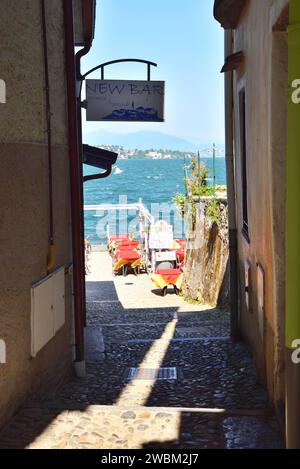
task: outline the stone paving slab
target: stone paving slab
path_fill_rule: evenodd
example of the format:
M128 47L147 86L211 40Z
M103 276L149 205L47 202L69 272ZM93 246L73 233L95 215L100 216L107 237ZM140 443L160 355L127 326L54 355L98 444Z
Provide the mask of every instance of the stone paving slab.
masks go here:
M165 307L157 309L155 308L132 308L123 310L119 302L110 303L106 302L102 303L93 302L91 303L87 302L87 317L88 325L98 325L107 324L108 317L110 319L110 323L142 323L146 322L151 323L167 322L172 319L175 315L182 324L189 324L193 321L193 324L201 324L205 321L213 321L230 322L230 317L227 311L217 309L188 311L182 311L178 308L174 307L169 308Z
M118 408L107 406L91 406L84 409L64 410L59 407L29 407L22 410L13 424L8 425L0 434L0 448L59 449L107 449L178 448L217 449L226 447L242 448L261 447L280 448L281 444L276 432L276 426L270 417L255 416L247 417L230 417L215 413L195 412L165 408ZM249 430L256 436L249 441Z
M168 323L167 322L155 323L146 323L139 325L139 323L129 324L124 323L120 326L116 326L113 322L110 325L102 326L102 332L106 343L111 342L119 342L143 338L144 337L148 337L145 340L159 339L163 330ZM229 323L225 321L217 324L210 322L203 321L198 326L197 322L192 328L188 322L179 323L176 327L174 333L174 339L187 338L229 337Z
M160 291L154 285L147 273L136 276L131 274L125 277L112 275L112 260L110 256L107 252L91 252L91 272L87 279L86 289L87 293L87 297L89 301L100 301L107 300L116 302L117 300L123 310L134 309L137 307L148 308L174 308L179 311L198 311L212 308L204 305L190 304L185 302L183 298L173 293L169 293L164 297L161 296Z
M186 304L182 298L175 295L168 295L164 298L155 293L148 276L111 277L111 260L107 253L97 252L91 255L93 262L87 285L87 318L88 328L87 339L92 338L88 363L85 379L75 378L44 400L23 407L0 432L0 448L104 448L198 448L280 448L282 444L278 426L268 406L268 397L258 377L249 349L242 343L234 344L229 339L229 315L226 311ZM178 378L174 380L137 379L125 380L126 372L132 367L149 370L164 367L176 367ZM100 343L101 353L96 352Z
M149 361L154 364L161 361L160 353L165 354L161 366L171 367L175 366L179 371L179 379L175 381L158 381L153 384L145 382L145 386L147 397L147 405L151 406L208 407L245 408L262 409L268 407L268 401L266 393L259 381L251 356L247 348L240 344L233 344L228 340L215 342L208 340L203 341L166 343L154 340L156 347ZM124 392L129 405L144 405L144 394L139 394L139 388L134 381L130 383L124 382L124 369L131 367L139 367L151 349L152 341L148 344L107 343L105 357L101 362L87 364L87 375L85 380L76 379L71 383L66 385L56 394L56 398L65 402L72 401L88 404L116 404Z

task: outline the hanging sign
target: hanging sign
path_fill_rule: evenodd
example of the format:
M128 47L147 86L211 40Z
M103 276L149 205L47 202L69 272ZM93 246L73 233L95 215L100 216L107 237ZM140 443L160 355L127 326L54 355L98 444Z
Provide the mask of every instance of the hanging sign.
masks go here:
M131 121L154 122L164 122L164 104L165 82L161 81L119 80L106 80L88 79L86 83L87 121Z

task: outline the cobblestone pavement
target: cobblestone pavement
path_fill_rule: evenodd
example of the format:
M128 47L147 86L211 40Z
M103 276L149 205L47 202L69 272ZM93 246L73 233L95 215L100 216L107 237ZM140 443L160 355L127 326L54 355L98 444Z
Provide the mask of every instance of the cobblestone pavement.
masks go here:
M104 253L94 253L91 275L87 278L88 318L88 328L103 334L105 349L94 357L88 357L86 378L73 380L43 402L32 402L23 407L0 433L0 448L233 448L281 448L282 444L277 423L268 407L267 396L259 380L249 351L245 345L232 343L229 339L229 314L225 311L190 305L171 293L164 298L159 296L146 275L113 278L110 269L110 258ZM176 369L177 379L161 380L154 376L152 370L171 367ZM134 379L127 379L130 368L137 368L140 374Z

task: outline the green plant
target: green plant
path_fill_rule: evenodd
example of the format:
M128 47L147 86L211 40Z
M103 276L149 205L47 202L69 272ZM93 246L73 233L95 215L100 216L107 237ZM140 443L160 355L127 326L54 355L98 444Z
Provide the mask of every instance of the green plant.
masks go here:
M192 305L199 305L203 304L200 299L197 299L188 297L188 295L183 295L182 293L182 296L185 302Z
M185 211L185 207L186 199L185 195L181 193L176 193L172 200L172 201L177 207L181 215L184 216Z
M218 224L216 225L220 225L221 221L221 215L219 206L218 202L216 198L213 198L208 204L206 209L206 213L208 217L212 222Z
M196 218L196 213L197 211L195 198L208 197L212 197L212 200L207 204L206 212L211 221L219 225L221 220L219 206L215 194L215 189L207 184L207 177L209 173L209 169L201 161L200 165L196 158L193 158L189 166L189 176L188 174L186 165L184 165L184 179L186 194L178 193L173 197L172 201L177 206L182 218L187 210L192 218L192 224L194 225ZM226 186L216 186L216 190L221 192L226 191Z
M186 178L185 183L187 187L189 196L200 196L209 195L211 188L208 187L207 182L207 178L209 171L203 163L199 163L194 157L191 161L189 169L190 169L190 176Z
M196 217L196 204L193 198L187 197L183 194L182 193L178 193L173 197L172 201L177 207L182 217L184 217L187 211L192 217L192 221L194 224Z
M208 196L208 197L213 196L214 191L213 188L213 187L206 185L201 185L203 186L198 186L194 187L192 195L195 196L201 197Z
M216 185L216 191L219 192L227 192L227 186L225 185Z

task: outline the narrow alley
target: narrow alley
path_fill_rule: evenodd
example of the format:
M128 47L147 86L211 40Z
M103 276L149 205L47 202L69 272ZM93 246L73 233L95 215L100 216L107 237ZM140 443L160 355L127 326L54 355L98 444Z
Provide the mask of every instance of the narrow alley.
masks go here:
M229 312L189 304L171 292L165 298L159 295L147 275L112 276L111 271L111 258L107 252L94 251L91 255L91 268L87 280L87 303L88 309L86 335L87 374L85 379L74 378L43 401L27 403L3 429L0 435L0 448L100 448L104 449L117 448L279 448L283 447L277 422L268 406L266 392L259 382L251 356L245 345L232 343L229 338Z

